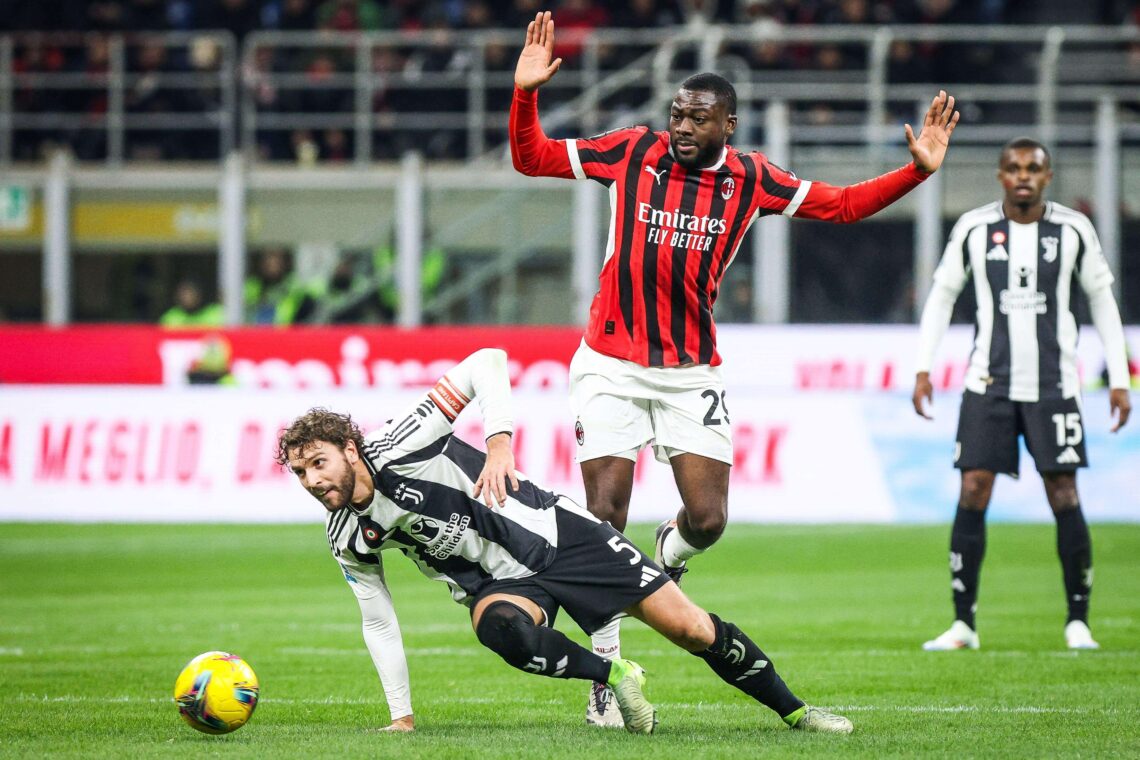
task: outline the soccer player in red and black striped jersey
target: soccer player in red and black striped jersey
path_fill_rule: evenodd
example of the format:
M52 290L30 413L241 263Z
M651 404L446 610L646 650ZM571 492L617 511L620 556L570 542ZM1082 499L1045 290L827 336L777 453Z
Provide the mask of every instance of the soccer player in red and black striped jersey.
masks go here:
M683 82L670 107L667 130L656 132L644 126L616 130L590 139L551 140L543 133L537 113L537 90L554 76L562 61L553 57L554 21L546 11L528 25L526 41L517 64L509 134L514 167L525 175L594 180L609 188L611 215L605 258L583 343L570 365L571 398L588 507L598 517L624 530L638 450L652 442L658 459L672 465L683 505L676 518L658 527L657 560L678 579L687 560L716 542L725 527L732 445L712 311L722 277L753 220L772 214L848 223L868 217L902 197L941 165L958 118L953 99L942 92L934 98L918 137L907 124L905 131L912 163L876 178L846 188L805 180L769 162L761 152L741 152L727 144L737 125L735 90L729 82L716 74L699 74ZM593 641L600 654L617 653L616 625Z

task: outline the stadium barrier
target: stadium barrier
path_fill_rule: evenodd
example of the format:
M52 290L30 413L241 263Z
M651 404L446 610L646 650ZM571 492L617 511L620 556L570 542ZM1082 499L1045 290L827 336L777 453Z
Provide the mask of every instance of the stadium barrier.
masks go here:
M190 347L211 337L138 328L76 328L69 330L5 329L0 334L0 520L95 521L306 521L320 519L321 509L273 461L275 433L292 417L318 404L352 413L368 430L417 400L424 387L462 356L483 345L501 345L512 353L518 468L545 486L583 499L566 388L566 365L580 334L574 329L497 329L230 331L237 387L188 386L179 374L193 359ZM956 503L958 483L951 464L962 370L970 338L968 328L952 328L933 376L938 387L933 423L916 418L910 406L914 328L864 327L729 327L720 334L736 450L730 501L732 520L778 522L928 522L948 520ZM1110 437L1107 393L1094 387L1102 359L1095 336L1085 336L1079 358L1089 380L1084 403L1091 470L1081 478L1082 501L1090 520L1140 520L1135 462L1140 461L1140 433L1135 423ZM645 452L639 464L631 513L636 520L657 520L673 514L678 505L670 471ZM1023 451L1023 479L1000 484L991 515L997 520L1046 521L1051 518L1039 483ZM483 439L478 412L461 417L458 434L475 444ZM1127 335L1135 346L1140 329L1130 328Z

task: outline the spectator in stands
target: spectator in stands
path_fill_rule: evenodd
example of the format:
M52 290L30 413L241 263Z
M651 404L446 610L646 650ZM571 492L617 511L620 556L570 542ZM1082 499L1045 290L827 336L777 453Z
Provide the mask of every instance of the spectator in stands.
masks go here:
M240 43L249 32L258 30L261 26L261 9L257 0L199 0L195 26L200 29L222 29L231 32Z
M268 26L283 31L300 31L311 30L316 27L316 10L313 0L274 0L265 6L265 11L264 15Z
M125 4L124 28L133 31L157 31L169 29L167 0L128 0Z
M182 91L164 84L163 75L171 70L167 48L161 41L146 41L137 51L132 67L134 76L130 79L125 98L127 112L133 114L157 114L174 112L182 109ZM152 128L128 131L128 154L134 159L153 160L181 156L182 142L178 135L167 130L157 130Z
M393 246L380 246L373 251L372 263L373 267L372 276L378 290L382 318L386 321L394 321L399 312L401 302L398 278L396 252ZM426 304L436 293L442 284L447 267L447 257L445 251L437 246L424 249L421 267L421 304Z
M563 59L563 65L572 64L581 55L584 38L595 29L607 26L609 22L609 15L605 8L591 0L562 0L558 10L559 28L560 32L554 55Z
M220 327L224 325L224 310L220 303L206 303L199 282L192 278L185 278L180 281L176 287L174 295L174 305L160 316L159 324L163 327L170 328Z
M385 312L380 303L380 292L374 279L362 269L356 257L350 254L342 254L337 263L323 291L318 298L311 319L314 324L355 324L391 321L391 312Z
M232 348L229 341L222 335L210 335L203 340L201 353L198 358L193 361L187 371L187 379L190 385L224 385L229 386L236 385L236 380L231 373Z
M374 31L384 29L393 29L397 27L397 19L395 14L386 2L383 6L371 0L325 0L317 7L316 15L318 29L343 32L354 31Z
M246 320L247 324L284 326L303 321L312 313L314 301L309 291L292 270L285 251L279 248L271 248L263 251L257 260L256 271L246 279L244 290Z
M675 4L672 0L630 0L630 2L621 4L613 12L610 22L611 27L621 28L641 29L676 25L680 19L680 13ZM534 17L535 13L531 12L530 18Z

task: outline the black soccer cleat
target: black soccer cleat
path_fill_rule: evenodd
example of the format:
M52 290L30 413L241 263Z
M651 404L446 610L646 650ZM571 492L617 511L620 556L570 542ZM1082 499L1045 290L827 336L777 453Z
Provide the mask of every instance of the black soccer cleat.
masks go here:
M657 528L655 534L655 551L654 560L676 584L680 585L682 575L689 571L684 562L677 566L669 566L664 561L663 549L666 536L671 532L677 529L677 524L675 519L663 521Z

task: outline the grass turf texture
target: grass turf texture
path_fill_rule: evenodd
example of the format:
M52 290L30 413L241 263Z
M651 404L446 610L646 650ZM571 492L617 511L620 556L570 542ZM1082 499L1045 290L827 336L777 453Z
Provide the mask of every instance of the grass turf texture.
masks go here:
M923 653L920 644L945 629L950 616L945 527L732 526L717 548L695 561L684 587L696 601L750 632L801 697L850 716L857 730L850 738L788 732L774 715L718 680L705 665L632 620L623 625L623 652L649 669L648 695L659 708L659 733L647 738L583 725L587 684L535 677L509 668L475 641L464 610L450 601L444 586L423 579L398 553L386 556L386 569L405 636L418 730L412 736L371 732L387 722L386 703L362 641L356 604L327 551L322 526L2 525L0 536L0 756L147 756L481 758L680 757L889 756L1140 756L1140 526L1093 525L1097 577L1091 626L1103 650L1070 654L1064 647L1061 581L1052 526L991 525L979 616L981 652ZM170 696L175 676L192 656L215 648L245 656L260 677L263 697L249 725L226 737L200 735L181 723ZM629 531L641 547L651 547L652 525ZM557 625L587 644L569 619Z

